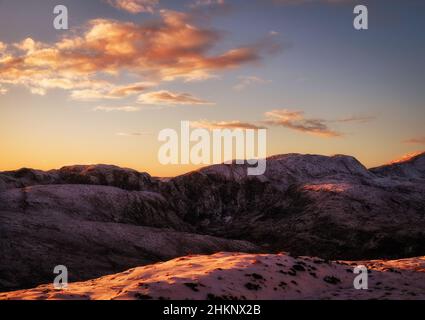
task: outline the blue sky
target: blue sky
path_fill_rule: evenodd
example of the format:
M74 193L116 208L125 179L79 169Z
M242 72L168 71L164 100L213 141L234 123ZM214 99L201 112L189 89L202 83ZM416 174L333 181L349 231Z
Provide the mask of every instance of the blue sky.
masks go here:
M188 167L160 167L156 159L158 131L164 128L177 128L182 120L204 121L209 123L239 121L261 125L271 110L298 111L302 116L288 120L288 113L282 113L286 120L279 125L269 126L268 154L293 152L328 154L342 153L354 155L368 166L378 165L406 153L424 149L425 135L423 124L425 117L425 35L425 3L421 1L366 1L369 11L369 31L358 31L353 28L353 9L358 1L342 1L336 4L325 1L299 1L295 4L278 4L273 0L231 1L193 8L197 0L179 1L160 1L151 12L129 13L100 0L76 0L60 1L69 8L70 30L60 32L52 27L53 7L59 2L50 0L24 1L2 0L0 4L0 42L7 46L6 53L15 59L38 54L16 50L14 45L28 38L52 48L62 39L82 37L88 29L87 24L93 18L145 26L162 21L161 10L184 13L190 24L198 28L216 33L217 39L207 36L203 58L217 56L236 48L247 48L260 57L254 60L240 59L231 66L217 64L207 70L209 78L188 82L184 74L174 79L163 79L117 67L117 75L105 74L105 69L78 76L112 82L114 87L151 81L156 84L137 94L144 95L163 91L177 95L184 93L211 104L175 103L153 100L153 96L143 96L146 103L138 105L138 96L126 95L112 99L72 99L74 88L49 87L40 94L30 93L36 84L28 85L28 78L18 78L15 82L8 78L6 63L0 63L0 85L6 92L0 96L1 146L7 155L0 162L0 169L14 169L23 166L47 169L73 163L111 163L148 171L158 175L173 175L193 169ZM327 128L318 135L310 130L311 120L317 120ZM117 111L121 106L133 106L140 109L136 112ZM40 64L34 65L19 64L17 69L40 68ZM118 109L113 112L93 111L100 106ZM50 70L48 77L57 72Z

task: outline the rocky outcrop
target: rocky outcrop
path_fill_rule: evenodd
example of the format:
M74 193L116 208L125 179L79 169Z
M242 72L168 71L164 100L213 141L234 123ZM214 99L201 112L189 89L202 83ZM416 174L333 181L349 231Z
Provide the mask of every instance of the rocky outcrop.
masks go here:
M85 165L79 165L77 166L70 166L64 167L57 171L61 183L70 184L100 185L117 187L125 190L136 191L155 191L158 182L147 173L141 173L135 170L131 169L108 165L93 165L89 166Z
M156 190L159 182L146 173L141 173L133 169L123 168L111 165L77 165L73 166L67 166L57 170L52 170L45 172L38 170L25 168L15 171L9 171L0 173L0 191L6 189L19 188L38 185L61 184L74 184L95 185L112 186L131 191Z
M38 185L42 185L53 184L58 181L58 176L53 172L46 172L38 170L30 169L26 168L22 168L22 169L14 171L0 172L0 191L8 189L18 188L22 188L27 186Z

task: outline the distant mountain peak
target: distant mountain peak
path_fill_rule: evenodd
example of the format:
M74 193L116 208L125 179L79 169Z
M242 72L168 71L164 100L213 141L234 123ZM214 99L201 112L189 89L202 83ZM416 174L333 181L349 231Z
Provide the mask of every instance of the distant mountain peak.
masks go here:
M408 154L397 160L393 161L389 164L385 165L375 168L370 169L370 171L377 175L395 178L420 179L425 179L425 152L416 152Z

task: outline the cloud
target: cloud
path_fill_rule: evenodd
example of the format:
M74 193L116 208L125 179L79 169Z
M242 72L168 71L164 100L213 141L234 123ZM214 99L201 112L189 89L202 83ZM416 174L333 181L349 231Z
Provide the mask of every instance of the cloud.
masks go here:
M222 6L226 4L225 0L195 0L194 2L189 5L189 7L194 8L202 7L207 6Z
M178 105L209 105L214 104L208 101L195 97L188 93L180 93L172 92L165 90L151 92L140 95L137 101L142 104L153 105L171 105L169 106Z
M265 113L265 120L252 123L250 122L243 122L238 120L230 121L215 121L203 120L191 122L191 126L197 128L202 128L211 130L216 129L264 129L268 126L281 126L293 130L305 133L322 137L341 137L343 134L329 127L327 123L334 122L343 123L358 122L362 123L375 118L371 117L367 117L353 116L331 121L327 120L306 118L303 111L281 109L277 109ZM263 124L265 126L258 125L257 123Z
M119 97L124 97L142 92L149 88L150 88L156 85L156 83L152 82L137 82L139 83L135 83L127 85L119 86L115 87L110 90L109 95Z
M269 53L272 43L261 43L234 48L213 54L209 53L220 41L222 33L214 29L196 25L193 18L190 14L161 9L159 19L141 24L102 19L91 20L79 33L68 33L58 41L52 44L38 42L30 38L12 46L8 46L0 57L0 83L26 86L34 93L45 94L47 90L58 88L68 90L95 90L105 95L105 82L98 79L105 74L117 78L121 75L129 74L138 76L142 79L158 83L180 79L184 81L204 80L214 76L215 72L236 68L242 65L259 61L264 53ZM96 97L95 92L83 91L73 92L73 97ZM117 92L111 92L111 97L118 96Z
M403 143L410 144L425 144L425 136L421 136L423 137L416 137L408 139L404 141L403 142Z
M266 84L272 82L269 80L265 80L259 77L253 76L241 76L240 78L239 76L239 81L234 87L235 90L240 91L241 91L253 85L260 84Z
M349 117L343 118L331 121L327 121L329 122L346 123L366 123L372 121L376 119L376 117L372 116L351 116Z
M263 129L266 127L258 126L256 125L251 123L238 121L215 121L201 120L199 121L191 122L191 126L195 128L201 128L210 130L217 129Z
M75 90L71 91L70 96L72 100L83 101L93 101L105 99L118 99L127 97L142 92L151 87L155 85L155 83L149 82L141 82L119 86L115 86L111 84L107 83L103 83L103 85L98 87L94 89L89 89Z
M70 95L71 100L82 101L95 101L105 99L117 99L119 98L115 96L111 96L106 93L102 92L101 90L86 89L82 90L73 90Z
M133 14L136 14L144 12L154 13L155 9L158 5L159 4L159 0L107 0L108 3L114 7L121 10L126 11Z
M281 126L293 130L305 133L323 137L338 137L342 136L342 134L329 128L325 120L317 119L309 119L304 117L304 112L300 111L292 111L283 109L269 111L265 114L267 119L263 123L273 126Z
M145 136L150 135L153 133L147 132L133 132L127 133L123 132L119 132L115 134L118 136L125 137L126 137Z
M5 95L8 91L8 89L3 87L4 86L0 85L0 95Z
M4 52L6 50L7 46L6 44L0 41L0 54Z
M114 112L135 112L140 111L140 107L128 106L98 106L93 109L95 111Z

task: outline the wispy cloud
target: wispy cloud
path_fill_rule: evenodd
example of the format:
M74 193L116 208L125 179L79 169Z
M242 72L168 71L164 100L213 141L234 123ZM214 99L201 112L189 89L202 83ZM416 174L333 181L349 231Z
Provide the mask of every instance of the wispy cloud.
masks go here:
M420 136L422 137L414 137L403 141L403 143L410 144L422 144L420 145L424 144L425 146L425 136Z
M149 88L156 85L156 83L150 82L140 82L136 83L119 86L117 86L107 83L103 83L101 86L99 85L92 89L72 90L70 95L71 99L79 101L93 101L105 99L118 99L127 97L144 91Z
M294 111L283 109L279 109L270 111L265 114L266 119L263 123L273 126L281 126L293 130L305 133L323 137L339 137L343 135L341 133L332 129L327 125L326 120L318 119L306 118L303 111Z
M153 134L150 132L128 132L130 133L123 132L119 132L115 134L118 136L125 137L133 137L148 136Z
M165 90L160 90L162 91L158 91L146 93L139 96L138 101L139 103L149 105L166 105L170 106L179 105L210 105L214 103L196 97L188 93L183 93L173 92Z
M221 6L226 4L225 0L194 0L188 7L195 8L207 6L217 6L217 5Z
M373 116L351 116L349 117L342 118L335 120L329 120L326 122L348 123L366 123L377 119Z
M241 91L251 86L256 85L263 85L271 82L270 80L266 80L256 76L241 76L240 78L239 76L239 81L234 87L235 90L240 91Z
M120 97L114 96L108 95L108 94L100 90L88 89L85 89L81 90L73 90L70 95L71 100L82 101L95 101L105 99L117 99Z
M135 83L121 86L117 86L113 88L109 91L109 95L119 97L125 97L131 95L140 93L156 85L156 83L154 82L137 82L139 83Z
M136 14L144 12L154 13L155 10L159 3L159 0L106 0L109 4L118 9L126 11L133 14Z
M237 120L233 121L217 121L199 120L201 121L197 121L191 122L191 126L195 128L201 128L210 130L217 129L263 129L266 127L256 125L256 124L246 122L242 122Z
M140 107L128 106L98 106L93 109L95 111L114 112L135 112L140 111Z
M7 48L7 45L4 43L0 41L0 62L3 55Z
M331 123L339 123L343 124L350 123L364 123L375 119L374 117L358 116L352 116L334 120L330 120L310 118L305 117L304 112L297 110L277 109L265 113L265 120L253 122L243 122L238 120L228 121L214 121L204 120L196 121L191 123L191 127L210 129L222 129L226 128L231 129L264 129L270 126L279 126L296 131L321 137L331 138L334 137L340 137L345 134L333 129L328 125Z
M3 95L7 93L8 91L8 89L4 87L0 84L0 95Z

